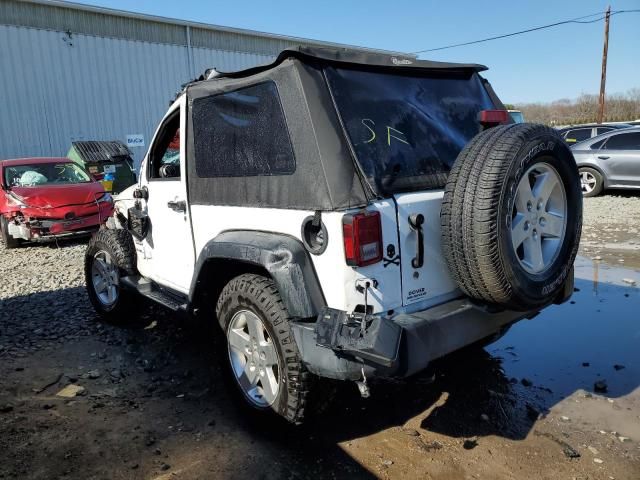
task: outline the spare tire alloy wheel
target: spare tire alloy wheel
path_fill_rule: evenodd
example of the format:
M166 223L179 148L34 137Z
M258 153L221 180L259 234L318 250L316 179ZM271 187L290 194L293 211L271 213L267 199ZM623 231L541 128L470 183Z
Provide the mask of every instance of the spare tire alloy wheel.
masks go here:
M112 308L117 302L119 293L119 269L114 263L109 253L103 250L101 250L94 254L91 269L91 280L96 295L99 301L103 304L106 309Z
M261 318L250 310L240 310L234 314L229 324L227 335L229 358L234 376L242 392L250 403L259 408L265 408L271 406L277 398L281 382L281 373L280 360L274 343Z
M563 242L566 228L567 216L567 203L566 194L562 179L556 170L549 163L541 162L530 167L525 173L518 184L511 223L511 234L512 244L516 255L522 267L531 274L540 274L546 271L556 260Z
M521 311L529 311L546 306L561 295L577 254L582 222L582 191L576 163L570 150L554 130L546 126L525 123L499 126L480 132L463 149L456 160L449 175L442 204L441 217L443 253L452 276L464 293L478 302Z

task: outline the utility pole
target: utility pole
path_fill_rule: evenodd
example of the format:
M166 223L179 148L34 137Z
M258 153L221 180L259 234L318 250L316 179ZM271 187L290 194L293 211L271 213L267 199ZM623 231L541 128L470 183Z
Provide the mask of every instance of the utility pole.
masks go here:
M599 101L599 108L597 118L597 123L601 124L604 118L605 100L606 69L607 65L608 43L609 32L610 14L611 8L609 6L606 12L605 19L604 44L603 50L602 63L601 79Z

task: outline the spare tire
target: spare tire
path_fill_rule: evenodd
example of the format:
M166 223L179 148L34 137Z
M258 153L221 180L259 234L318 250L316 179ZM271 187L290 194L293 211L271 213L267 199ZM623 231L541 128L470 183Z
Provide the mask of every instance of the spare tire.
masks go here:
M472 139L455 161L446 184L441 213L443 252L452 276L464 293L477 301L521 311L529 310L546 305L556 299L570 272L576 256L580 238L582 221L582 196L578 171L571 151L553 129L541 125L524 123L499 126L482 132Z

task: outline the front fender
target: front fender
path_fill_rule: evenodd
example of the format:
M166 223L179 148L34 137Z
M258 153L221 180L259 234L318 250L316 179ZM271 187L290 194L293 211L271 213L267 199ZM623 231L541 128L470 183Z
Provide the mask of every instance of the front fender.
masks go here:
M315 318L326 304L323 293L309 254L299 240L287 235L269 232L236 230L223 232L206 244L198 256L189 295L190 304L194 301L197 291L200 275L205 264L212 259L232 260L264 268L272 278L290 315L297 318Z

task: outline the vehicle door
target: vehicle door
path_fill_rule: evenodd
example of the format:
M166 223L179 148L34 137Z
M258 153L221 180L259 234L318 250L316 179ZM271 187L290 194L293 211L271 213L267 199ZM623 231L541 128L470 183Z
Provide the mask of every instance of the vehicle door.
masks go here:
M184 293L189 291L194 264L194 250L189 211L186 204L185 153L185 142L181 132L185 132L186 104L184 97L175 104L163 120L157 130L144 163L144 172L140 183L142 188L146 187L146 211L150 221L149 233L143 241L143 259L138 262L141 273L162 285Z
M640 131L622 132L610 136L597 154L598 161L606 165L609 176L609 184L619 186L640 186Z

